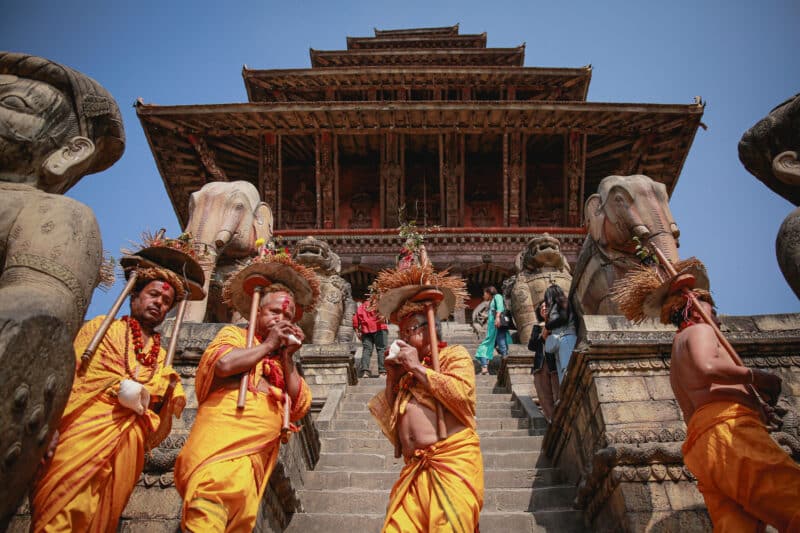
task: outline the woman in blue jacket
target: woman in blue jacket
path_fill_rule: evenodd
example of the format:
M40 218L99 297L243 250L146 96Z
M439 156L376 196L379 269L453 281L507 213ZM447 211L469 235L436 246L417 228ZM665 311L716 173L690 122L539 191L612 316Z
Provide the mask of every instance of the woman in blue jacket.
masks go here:
M484 288L483 297L484 301L491 301L489 308L486 337L477 348L476 354L476 358L481 364L481 374L488 374L488 361L493 358L495 346L502 357L506 356L508 352L508 345L512 340L507 328L500 328L500 314L505 310L503 298L494 286L488 286Z

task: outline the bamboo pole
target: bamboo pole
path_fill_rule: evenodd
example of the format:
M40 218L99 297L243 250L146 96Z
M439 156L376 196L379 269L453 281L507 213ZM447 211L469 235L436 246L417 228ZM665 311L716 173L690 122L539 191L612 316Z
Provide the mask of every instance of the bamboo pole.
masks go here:
M746 366L731 344L723 334L713 319L699 303L699 299L695 293L684 285L680 290L692 303L693 308L697 310L703 320L707 325L711 326L718 340L736 366L746 367ZM650 242L650 245L660 262L663 266L672 280L677 276L677 272L672 264L656 244ZM765 422L770 421L765 407L765 403L756 389L753 384L746 384L745 387L756 399L761 409Z
M426 309L431 349L431 355L432 367L435 372L439 372L440 368L438 354L438 340L436 336L435 323L435 314L433 302L426 302ZM447 429L442 405L437 400L436 405L437 429L437 435L440 441L447 437Z
M133 270L123 290L113 304L111 308L90 342L82 354L78 374L83 375L86 371L98 347L108 330L111 324L115 319L120 307L124 301L131 292L138 277L138 272Z
M187 284L184 298L180 303L178 309L164 363L164 368L172 366L177 346L177 341L183 321L188 301L189 289ZM178 378L174 375L170 377L170 381L163 397L160 405L156 411L158 414L171 399L177 384Z
M246 349L250 349L253 345L260 301L263 289L263 286L255 286L253 292L248 327L246 345ZM237 403L237 409L243 410L245 406L249 375L250 371L248 370L241 377Z

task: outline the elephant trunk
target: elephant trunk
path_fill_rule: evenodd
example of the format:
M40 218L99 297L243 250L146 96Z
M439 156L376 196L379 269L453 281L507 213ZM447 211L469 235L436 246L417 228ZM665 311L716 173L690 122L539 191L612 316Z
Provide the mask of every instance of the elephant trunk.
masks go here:
M203 288L206 295L202 300L188 302L186 312L184 319L185 322L193 322L200 323L204 322L207 308L209 291L212 277L216 263L217 257L216 252L210 251L207 260L202 263L205 279Z
M230 241L233 236L233 232L227 229L223 229L218 232L215 237L214 243L218 250L220 250L225 247L226 244Z
M680 258L679 257L677 245L675 238L671 234L662 232L650 237L647 242L658 247L668 260L673 263L677 262Z

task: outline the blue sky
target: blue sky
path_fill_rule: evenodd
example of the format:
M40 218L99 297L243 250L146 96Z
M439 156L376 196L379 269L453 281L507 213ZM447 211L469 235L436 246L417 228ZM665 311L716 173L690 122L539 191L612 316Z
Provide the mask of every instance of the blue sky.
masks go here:
M105 248L118 256L119 249L138 239L142 230L166 227L169 235L176 235L180 229L132 104L138 96L150 103L166 105L244 102L247 98L241 76L243 63L252 68L305 68L310 66L309 49L345 49L345 36L370 36L374 29L459 25L462 33L487 33L489 47L526 46L525 66L562 67L594 66L588 100L592 101L689 104L696 95L708 102L703 120L709 129L698 131L670 204L681 231L681 257L697 256L706 263L720 312L727 314L762 314L800 312L800 303L785 283L775 260L774 241L779 225L793 207L745 171L737 156L737 143L743 132L786 98L800 91L800 75L796 55L800 45L800 2L774 1L739 3L718 1L624 2L569 1L561 2L486 0L375 2L296 1L292 2L251 1L209 2L204 0L157 2L10 0L0 19L0 49L37 54L70 66L97 79L115 96L122 110L128 140L124 157L107 171L86 177L67 194L91 206L99 220ZM121 284L108 293L96 292L87 316L106 313Z

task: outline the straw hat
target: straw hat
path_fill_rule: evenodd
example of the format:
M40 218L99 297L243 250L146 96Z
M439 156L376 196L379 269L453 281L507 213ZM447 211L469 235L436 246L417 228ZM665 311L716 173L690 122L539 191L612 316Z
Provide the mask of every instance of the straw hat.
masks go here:
M611 289L611 298L618 306L623 314L630 320L637 323L649 318L658 318L664 324L670 323L669 317L674 307L683 303L682 289L686 288L694 291L713 304L709 291L710 283L706 269L702 262L696 258L692 257L674 264L676 275L669 277L659 265L637 267L628 272L626 276L616 281Z
M251 304L255 286L260 285L266 281L266 285L279 284L288 288L294 296L296 311L295 319L299 320L303 313L313 311L318 302L320 294L319 280L313 270L297 263L288 255L284 253L263 253L241 264L240 268L229 276L223 287L223 299L245 317L249 316Z
M447 271L437 273L430 264L424 265L415 264L402 269L388 269L380 272L371 287L370 305L381 315L394 323L399 323L401 319L411 313L424 312L425 308L424 301L414 301L422 292L434 289L440 291L443 295L442 299L436 303L436 316L440 319L447 319L454 309L462 307L467 294L464 280L460 277L449 275Z
M187 286L190 300L202 300L205 296L204 286L205 276L200 263L206 260L205 256L200 256L194 248L194 244L190 234L184 233L176 239L169 239L158 235L154 236L148 233L143 233L143 245L138 251L123 250L124 256L119 260L127 280L133 271L137 271L138 278L153 280L163 279L175 288L175 302L183 300Z

